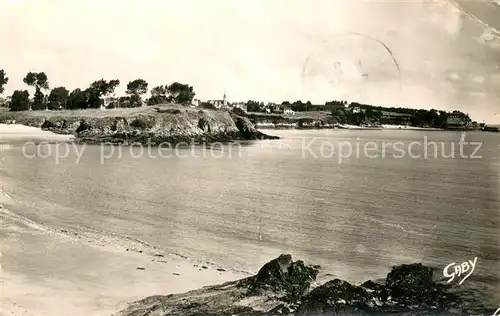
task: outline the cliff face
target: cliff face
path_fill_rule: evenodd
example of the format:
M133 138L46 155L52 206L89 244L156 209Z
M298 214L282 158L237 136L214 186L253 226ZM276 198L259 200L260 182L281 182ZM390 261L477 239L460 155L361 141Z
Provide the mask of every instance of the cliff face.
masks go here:
M114 316L164 316L168 315L189 316L207 315L242 316L287 315L291 316L346 315L399 315L403 316L424 315L492 315L495 309L482 306L476 299L451 291L451 286L433 283L433 270L421 264L404 265L393 267L383 283L376 283L369 280L358 286L336 278L321 285L316 285L316 277L320 269L320 266L307 266L301 261L292 261L291 255L282 255L264 265L256 275L248 278L181 294L176 294L165 296L153 296L130 304L128 308Z
M128 143L133 142L156 144L163 142L177 143L182 142L206 142L260 139L276 139L277 137L266 135L256 130L253 124L246 118L227 112L195 109L178 106L170 106L166 107L150 107L142 109L109 110L103 111L96 110L78 111L50 111L22 112L16 113L10 112L0 115L0 123L14 123L37 127L60 134L68 134L75 135L78 141L87 143L100 142Z

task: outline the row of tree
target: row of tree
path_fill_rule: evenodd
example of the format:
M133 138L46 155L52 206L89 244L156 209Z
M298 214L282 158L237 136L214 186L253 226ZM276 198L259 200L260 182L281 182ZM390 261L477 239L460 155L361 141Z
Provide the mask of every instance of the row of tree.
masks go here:
M70 92L64 87L55 87L48 94L49 86L49 81L47 75L43 72L28 72L23 81L27 86L35 88L34 96L31 99L28 90L17 90L13 92L9 106L11 111L15 111L47 109L55 110L60 109L79 109L98 108L105 104L103 98L112 97L112 101L106 106L111 107L137 107L143 105L142 96L148 92L148 83L143 79L137 79L129 82L126 87L126 95L119 98L114 98L116 88L120 85L120 81L117 79L107 81L103 79L92 82L89 87L83 90L78 88ZM151 91L151 96L146 103L152 105L168 102L177 103L190 103L195 95L193 87L186 84L175 82L169 85L154 87ZM0 94L4 92L4 87L9 80L3 68L0 72Z
M355 102L348 104L347 101L329 101L322 105L313 105L309 102L296 101L292 103L285 101L281 103L281 106L271 103L265 104L261 102L250 100L246 104L248 112L266 112L268 108L270 112L279 113L283 113L283 106L288 106L295 111L328 111L335 120L342 124L362 125L393 124L408 124L412 126L423 127L445 128L447 123L447 118L451 115L461 118L465 122L471 122L469 115L458 111L449 112L440 110L430 109L432 110L392 107L374 106ZM359 110L354 111L355 107Z
M12 93L10 104L10 110L15 111L45 109L77 109L98 108L104 104L103 98L113 96L113 101L107 107L135 107L143 105L142 96L148 92L148 83L143 79L138 79L131 81L127 84L126 95L119 98L114 98L115 90L120 84L119 79L107 80L102 79L95 81L85 90L77 89L70 92L64 87L55 87L48 94L49 84L47 75L43 72L28 72L23 81L27 86L36 88L32 100L27 90L17 90ZM471 122L470 116L459 111L448 112L434 109L429 110L408 108L375 106L353 102L348 105L347 101L329 101L322 105L314 105L309 101L305 102L299 101L292 102L283 101L281 105L250 100L246 102L247 112L271 112L282 113L286 106L297 112L306 111L330 111L333 118L341 123L358 125L365 124L410 124L414 126L442 128L446 126L447 118L451 115L457 116L466 122ZM182 104L191 103L195 95L193 87L186 84L175 82L169 85L160 85L151 89L151 96L146 102L149 106L168 102ZM10 81L4 70L0 70L0 94L4 93L4 86ZM212 104L202 102L201 107L214 108ZM384 115L384 112L395 113L404 115ZM360 111L352 111L356 107Z
M375 106L353 102L347 107L343 109L339 108L332 110L332 116L337 119L340 123L357 125L366 124L407 124L418 127L446 128L448 117L451 115L460 118L467 123L472 122L468 114L458 111L447 112L447 111L431 109L432 110L406 108L402 108ZM358 108L360 111L353 111L354 108Z
M299 101L292 102L288 101L283 101L280 105L272 103L266 103L250 100L246 102L247 112L266 112L268 108L272 112L282 113L284 107L290 107L293 111L297 112L312 111L331 111L337 108L343 108L347 105L347 101L338 101L334 100L325 102L325 104L313 104L309 101L305 102Z
M4 86L8 83L9 79L6 75L5 71L2 69L0 69L0 93L1 95L4 91Z

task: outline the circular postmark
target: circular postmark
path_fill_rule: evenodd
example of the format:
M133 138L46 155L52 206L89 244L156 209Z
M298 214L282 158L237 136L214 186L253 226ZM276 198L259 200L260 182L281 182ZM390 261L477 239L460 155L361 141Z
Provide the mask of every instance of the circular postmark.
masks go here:
M302 65L302 87L305 95L314 95L321 94L334 96L338 99L363 99L369 95L366 94L383 93L379 87L390 88L392 92L400 93L402 88L401 81L401 71L399 63L388 45L380 40L365 34L351 32L334 34L327 40L314 47Z

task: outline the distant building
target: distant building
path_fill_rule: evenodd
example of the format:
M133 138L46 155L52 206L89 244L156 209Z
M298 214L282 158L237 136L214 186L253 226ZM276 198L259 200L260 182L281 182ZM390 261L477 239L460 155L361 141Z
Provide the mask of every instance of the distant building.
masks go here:
M360 108L361 107L353 107L352 109L352 113L359 113L363 112L364 114L365 110Z
M107 108L117 100L115 98L110 96L111 97L104 97L101 99L102 101L100 108L102 109L106 109Z
M191 101L191 105L195 107L198 107L201 103L202 102L198 99L194 99Z
M229 105L234 108L238 108L246 112L247 112L247 106L245 102L236 102Z
M267 107L270 109L270 112L275 113L283 113L283 106L279 104L272 103L268 103Z
M284 106L283 111L284 114L293 115L295 114L295 111L292 110L291 106Z
M464 118L458 115L450 114L447 118L446 124L448 129L461 129L465 127L466 127L467 122L466 121Z
M207 104L208 103L212 105L216 108L218 109L222 107L224 103L222 100L207 100Z
M208 100L207 102L211 104L216 108L218 109L223 108L227 108L228 106L228 104L226 96L226 92L224 92L223 99L221 100Z
M384 119L397 119L408 120L412 118L414 116L411 114L402 113L386 111L382 111L382 115L381 118Z

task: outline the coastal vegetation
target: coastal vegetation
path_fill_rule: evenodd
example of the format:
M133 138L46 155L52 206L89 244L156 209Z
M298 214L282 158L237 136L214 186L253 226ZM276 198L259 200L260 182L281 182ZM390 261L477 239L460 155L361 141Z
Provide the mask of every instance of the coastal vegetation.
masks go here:
M415 127L436 128L443 129L447 127L448 117L454 117L460 119L464 124L479 125L477 122L473 122L468 114L456 110L448 112L449 111L431 109L431 110L396 107L387 107L364 104L356 102L339 101L333 100L321 105L314 105L309 102L296 101L292 103L285 101L279 105L271 104L264 105L264 102L250 101L247 102L247 109L255 121L269 119L270 115L275 114L272 120L277 121L296 121L300 119L310 118L310 114L314 112L320 112L324 114L319 124L324 125L329 123L344 124L362 126L378 126L383 124L392 125L406 125ZM293 115L286 115L284 111L287 107L292 110Z
M0 123L13 123L36 127L59 134L74 135L77 142L92 144L110 143L117 144L127 144L138 143L155 146L165 142L172 145L182 143L207 143L220 142L227 143L239 140L277 139L277 137L267 135L257 130L248 118L224 111L204 110L172 104L168 105L163 104L156 106L125 108L114 108L104 111L97 109L64 110L56 111L17 111L0 113Z
M6 75L5 71L2 69L0 69L0 96L4 91L5 90L4 86L8 83L9 79Z
M67 88L62 86L56 87L49 91L50 87L48 77L44 72L33 72L29 71L22 81L29 87L34 87L33 98L28 90L15 90L10 97L10 101L7 105L10 111L43 110L70 110L100 108L126 108L139 107L145 104L150 105L154 105L166 103L173 103L182 104L191 103L195 95L194 88L187 84L176 82L170 84L157 86L151 89L151 97L144 101L144 96L148 91L148 82L140 77L127 83L126 88L126 95L116 98L115 91L121 82L117 79L106 80L100 79L93 82L87 88L83 89L77 88L70 92ZM4 87L8 82L8 78L4 70L0 70L0 94L4 92Z
M143 97L148 91L148 82L141 78L130 81L126 87L126 95L115 99L115 90L121 84L118 79L107 80L101 79L93 82L84 90L78 88L71 91L62 86L56 87L48 92L50 87L48 77L44 72L28 72L22 81L35 91L32 99L28 90L15 90L11 96L7 106L10 111L0 114L0 123L16 123L40 128L60 134L70 134L76 136L76 140L85 143L97 143L104 142L126 144L138 142L150 145L183 143L230 142L235 140L276 139L277 137L267 135L257 131L248 118L226 111L202 110L182 106L191 103L195 95L194 88L190 85L177 82L171 84L154 87L151 91L151 97L144 102ZM0 70L0 91L4 92L4 86L8 81L5 72ZM101 110L104 106L106 111Z
M474 121L467 114L457 110L449 111L432 109L428 110L399 107L391 107L365 104L343 100L334 100L328 101L323 104L313 104L309 101L284 101L279 104L252 100L248 100L239 106L216 107L212 102L200 102L196 105L201 109L218 110L231 110L235 115L246 116L255 124L303 128L329 128L341 125L350 125L370 127L375 127L383 125L392 125L439 129L460 129L498 131L497 127L489 127ZM120 80L116 79L109 80L101 79L93 82L84 90L77 88L71 91L62 86L56 87L49 91L49 83L48 76L43 72L28 72L22 81L27 85L34 88L33 98L28 90L17 90L13 92L7 105L10 111L45 110L72 110L106 108L132 108L146 105L151 106L170 103L186 105L191 105L196 94L193 86L178 82L156 86L151 89L149 98L145 98L149 85L147 81L141 78L136 79L127 83L125 96L116 97L115 89L120 85ZM0 94L4 91L4 86L9 82L4 70L0 70Z

